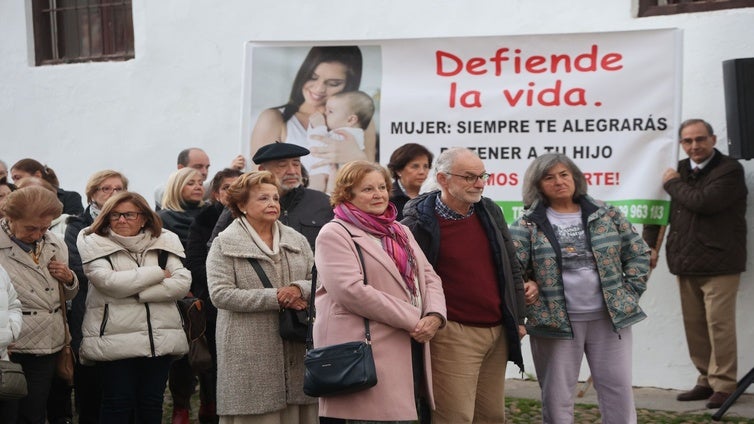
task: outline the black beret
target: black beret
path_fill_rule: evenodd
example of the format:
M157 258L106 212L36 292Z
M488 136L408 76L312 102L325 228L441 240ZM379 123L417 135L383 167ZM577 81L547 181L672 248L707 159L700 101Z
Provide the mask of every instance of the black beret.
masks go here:
M290 143L278 142L274 142L258 149L258 150L252 159L255 164L260 164L268 161L300 157L308 155L310 151L303 147Z

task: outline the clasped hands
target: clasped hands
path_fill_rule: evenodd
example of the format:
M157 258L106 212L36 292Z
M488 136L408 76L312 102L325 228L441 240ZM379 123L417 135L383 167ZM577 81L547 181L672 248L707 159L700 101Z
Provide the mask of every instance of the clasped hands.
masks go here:
M442 320L438 315L430 314L419 320L413 331L410 332L410 336L419 343L425 343L431 340L434 336L439 328L442 324Z
M294 285L290 285L277 289L277 298L280 308L287 308L297 310L303 310L307 308L308 302L302 298L303 294L300 288Z

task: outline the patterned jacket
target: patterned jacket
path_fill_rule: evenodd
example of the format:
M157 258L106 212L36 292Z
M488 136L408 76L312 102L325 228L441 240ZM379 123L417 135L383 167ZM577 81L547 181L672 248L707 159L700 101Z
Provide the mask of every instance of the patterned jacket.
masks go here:
M649 248L618 209L585 196L580 199L582 217L587 235L587 243L594 256L606 306L616 332L647 317L639 305L639 298L646 289L646 283L649 273ZM536 202L510 227L521 268L528 279L535 280L539 286L539 299L527 308L527 331L530 335L553 338L572 339L573 334L568 315L561 272L562 264L561 251L553 229L546 216L546 206Z

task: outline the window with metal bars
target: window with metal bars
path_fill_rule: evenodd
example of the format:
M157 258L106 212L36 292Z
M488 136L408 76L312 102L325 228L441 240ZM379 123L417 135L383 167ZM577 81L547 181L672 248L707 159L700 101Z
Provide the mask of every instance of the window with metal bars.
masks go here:
M639 0L639 4L638 17L678 14L686 13L703 12L728 9L754 7L754 0Z
M134 58L134 36L131 0L32 0L36 64L40 65L96 61L120 61Z

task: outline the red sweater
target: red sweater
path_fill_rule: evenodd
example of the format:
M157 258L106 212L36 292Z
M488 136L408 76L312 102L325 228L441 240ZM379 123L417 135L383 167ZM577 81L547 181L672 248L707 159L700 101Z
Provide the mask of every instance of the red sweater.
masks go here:
M477 214L463 220L449 220L438 217L441 239L436 271L441 278L447 306L447 318L452 321L474 326L489 327L501 324L503 320L501 305L501 298L495 265L493 260L488 238Z

